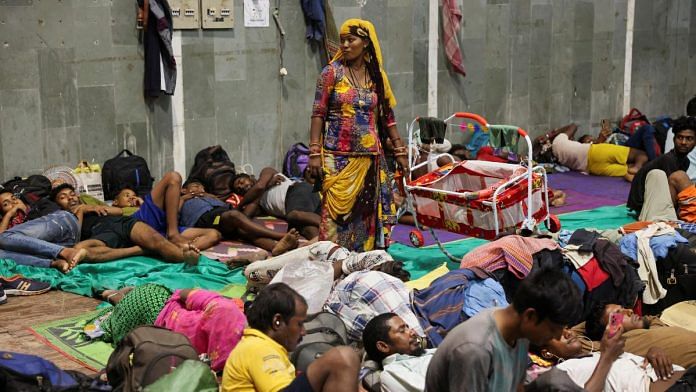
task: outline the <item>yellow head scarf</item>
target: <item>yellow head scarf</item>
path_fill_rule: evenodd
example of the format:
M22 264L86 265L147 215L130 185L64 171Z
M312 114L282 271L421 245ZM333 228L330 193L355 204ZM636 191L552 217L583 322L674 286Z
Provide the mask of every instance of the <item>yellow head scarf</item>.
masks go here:
M366 35L360 34L358 36L368 37L374 48L378 63L382 76L385 96L391 108L395 107L397 103L392 91L387 75L382 68L383 62L380 46L376 31L372 23L368 21L354 18L346 20L342 25L339 34L342 35L351 34L350 28L354 27L358 28L359 33L366 32ZM333 58L332 62L343 59L343 53L340 49Z

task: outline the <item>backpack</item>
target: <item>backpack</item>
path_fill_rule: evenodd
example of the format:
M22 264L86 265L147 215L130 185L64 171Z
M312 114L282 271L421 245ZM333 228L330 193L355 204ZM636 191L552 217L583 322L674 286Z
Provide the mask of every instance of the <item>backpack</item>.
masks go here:
M674 121L668 116L660 116L655 119L652 123L655 130L655 138L662 152L666 153L665 149L666 139L669 131L672 127Z
M120 341L108 360L106 370L108 381L113 387L115 391L123 391L127 392L140 390L156 381L161 377L169 373L180 364L188 359L198 360L198 354L185 335L164 328L153 326L141 326L134 329Z
M10 190L11 192L20 196L25 202L33 203L42 198L48 196L51 190L51 181L46 177L42 175L32 175L23 180L21 177L16 177L2 184L2 188Z
M193 166L189 172L188 180L196 179L202 182L205 187L206 192L216 196L223 201L233 193L232 188L236 173L235 165L230 159L226 151L219 145L214 145L206 148L198 152L195 157Z
M290 147L285 156L283 163L283 174L292 179L303 178L304 171L309 163L309 148L303 143L295 143Z
M334 347L347 344L348 339L346 327L342 320L332 313L324 312L320 312L307 318L304 324L306 333L301 342L291 354L290 359L295 367L297 372L306 372L308 366L316 359Z
M59 369L56 365L49 361L34 355L0 351L0 390L9 392L16 391L26 392L39 391L89 391L92 379L78 371L67 371Z
M620 130L629 135L633 135L636 129L644 125L648 125L650 124L646 116L641 113L638 109L632 108L627 115L623 117L621 121L619 126Z
M692 392L696 390L696 367L692 366L670 387L665 391L670 392Z
M102 171L102 183L105 199L112 200L123 188L129 188L136 192L136 194L143 196L149 194L152 189L154 179L151 174L145 159L132 153L129 150L125 149L118 154L104 163Z

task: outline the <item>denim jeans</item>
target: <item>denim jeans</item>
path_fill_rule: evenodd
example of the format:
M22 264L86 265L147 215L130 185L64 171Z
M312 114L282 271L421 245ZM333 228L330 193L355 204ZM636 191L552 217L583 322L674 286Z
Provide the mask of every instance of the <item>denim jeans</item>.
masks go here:
M80 238L80 228L77 218L72 213L65 211L58 211L50 214L24 223L7 230L0 235L0 258L8 258L13 260L18 264L45 267L49 267L51 263L65 247L73 246Z

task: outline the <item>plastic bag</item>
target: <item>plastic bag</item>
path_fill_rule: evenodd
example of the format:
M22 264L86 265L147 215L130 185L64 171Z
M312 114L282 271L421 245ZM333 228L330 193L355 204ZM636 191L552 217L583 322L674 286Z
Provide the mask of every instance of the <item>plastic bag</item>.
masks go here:
M307 313L310 314L316 313L321 311L333 285L333 276L334 272L332 264L308 260L305 260L301 262L289 264L282 268L275 276L270 283L284 283L291 287L303 296L307 302L308 308Z
M78 181L78 186L76 190L81 194L88 194L103 202L104 200L104 193L102 183L101 169L99 164L94 163L89 165L87 161L83 160L78 163L78 167L74 170L74 174Z

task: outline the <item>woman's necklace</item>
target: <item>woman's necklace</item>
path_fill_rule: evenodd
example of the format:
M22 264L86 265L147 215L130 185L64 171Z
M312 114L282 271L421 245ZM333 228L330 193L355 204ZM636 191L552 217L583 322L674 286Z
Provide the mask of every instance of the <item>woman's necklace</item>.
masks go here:
M369 87L369 82L368 75L367 71L366 71L363 66L363 79L362 83L359 83L358 78L354 72L353 67L349 66L347 66L349 73L349 79L352 85L357 88L365 89Z

